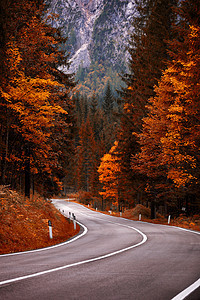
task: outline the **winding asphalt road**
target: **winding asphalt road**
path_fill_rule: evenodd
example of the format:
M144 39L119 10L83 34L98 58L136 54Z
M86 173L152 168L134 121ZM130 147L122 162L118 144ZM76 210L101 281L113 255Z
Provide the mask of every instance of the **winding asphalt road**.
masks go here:
M196 300L200 299L200 233L188 231L174 227L151 224L113 217L95 212L75 203L62 200L54 200L55 206L63 211L68 216L68 212L73 212L80 223L84 225L79 236L64 244L52 248L11 255L0 255L0 300L8 300L26 300L37 299L44 300L75 299L100 300L115 299L152 300L189 299Z

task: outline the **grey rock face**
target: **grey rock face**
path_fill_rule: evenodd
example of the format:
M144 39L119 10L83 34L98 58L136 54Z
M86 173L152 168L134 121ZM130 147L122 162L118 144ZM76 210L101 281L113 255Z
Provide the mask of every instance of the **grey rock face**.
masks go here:
M134 13L134 0L51 0L51 12L58 14L59 18L54 25L62 27L63 34L69 37L65 46L67 52L70 51L71 55L71 67L67 72L75 72L80 64L84 67L88 67L93 59L109 66L115 66L125 63L127 55L125 48L127 44L127 37L130 26L131 17Z

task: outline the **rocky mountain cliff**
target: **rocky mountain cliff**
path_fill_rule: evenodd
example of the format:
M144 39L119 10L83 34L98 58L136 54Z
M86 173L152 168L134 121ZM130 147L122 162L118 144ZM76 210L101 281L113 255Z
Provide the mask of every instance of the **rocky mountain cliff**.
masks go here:
M50 11L58 15L58 18L54 25L61 27L64 35L68 36L68 39L65 45L63 45L67 52L71 52L71 63L70 72L75 72L81 64L84 69L90 66L91 62L99 62L107 68L111 67L114 70L122 69L126 62L127 57L127 53L126 49L128 32L131 26L131 17L134 13L134 0L49 0L50 4Z

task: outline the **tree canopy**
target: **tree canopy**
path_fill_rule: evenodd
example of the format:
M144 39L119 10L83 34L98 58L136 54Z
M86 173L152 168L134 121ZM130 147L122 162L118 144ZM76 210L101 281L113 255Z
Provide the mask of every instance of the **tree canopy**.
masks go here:
M51 192L61 189L61 182L60 171L63 166L63 158L61 159L60 151L64 154L64 146L61 150L59 146L60 139L56 144L54 134L60 127L60 133L62 129L62 137L69 133L69 129L72 125L71 120L71 110L72 104L70 98L70 91L74 84L71 76L64 74L57 69L60 63L67 63L67 57L59 48L62 38L58 30L49 26L44 14L45 7L42 1L3 1L1 4L1 11L5 23L1 23L2 36L1 53L1 63L2 71L0 77L1 81L0 86L0 102L1 110L0 114L1 126L0 136L1 136L0 160L1 168L0 177L3 184L10 184L15 187L20 187L25 186L25 190L26 196L30 197L30 189L31 181L36 183L42 192Z

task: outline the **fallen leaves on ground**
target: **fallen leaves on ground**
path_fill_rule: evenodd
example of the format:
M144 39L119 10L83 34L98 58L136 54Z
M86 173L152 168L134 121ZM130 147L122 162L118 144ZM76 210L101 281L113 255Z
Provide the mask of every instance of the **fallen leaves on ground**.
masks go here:
M74 229L73 223L66 218L55 208L51 202L40 197L36 197L32 200L25 199L23 196L5 186L0 186L0 254L23 251L46 247L63 242L75 235L79 232L80 228L77 223L76 231ZM50 239L48 221L52 222L53 239Z

